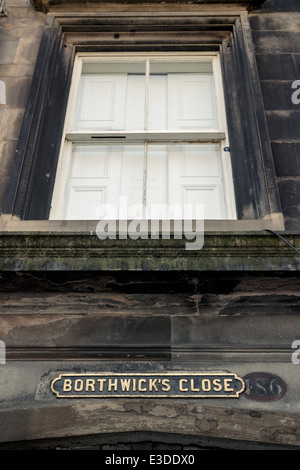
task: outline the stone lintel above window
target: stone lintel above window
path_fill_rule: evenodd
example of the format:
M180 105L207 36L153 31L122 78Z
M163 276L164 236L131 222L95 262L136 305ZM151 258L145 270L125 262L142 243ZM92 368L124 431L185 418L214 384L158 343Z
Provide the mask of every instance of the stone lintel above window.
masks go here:
M41 11L48 12L49 8L58 6L62 5L64 6L69 5L77 5L84 4L88 3L91 8L92 5L119 4L127 4L140 3L133 0L31 0L37 11ZM183 0L169 0L168 2L169 4L180 5L188 4L189 6L192 4L199 5L203 5L210 6L217 5L221 7L234 6L238 9L243 8L251 9L260 7L266 0L193 0L189 1ZM143 0L142 4L148 4L152 3L154 4L165 3L160 0Z

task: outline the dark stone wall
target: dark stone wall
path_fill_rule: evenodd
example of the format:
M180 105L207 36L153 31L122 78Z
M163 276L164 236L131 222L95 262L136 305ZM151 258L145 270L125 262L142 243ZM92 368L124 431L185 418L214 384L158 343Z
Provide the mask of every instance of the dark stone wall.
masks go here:
M294 11L299 11L299 0L266 0L262 7L263 11L281 11L285 12Z
M260 11L250 15L250 19L255 47L258 67L270 136L283 213L286 221L286 230L300 229L300 219L299 215L300 207L300 103L293 103L292 95L300 87L292 88L293 83L300 79L300 44L299 40L300 28L300 0L268 0ZM299 13L288 13L292 11L298 11Z
M45 14L36 11L29 0L6 0L3 11L0 17L0 128L0 212L2 205L9 179L12 163L16 149L25 108L27 100L45 20Z

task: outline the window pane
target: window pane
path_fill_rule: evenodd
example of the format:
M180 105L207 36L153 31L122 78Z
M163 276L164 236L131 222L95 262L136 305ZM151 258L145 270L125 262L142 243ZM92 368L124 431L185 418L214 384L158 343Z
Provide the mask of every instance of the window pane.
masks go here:
M147 130L168 130L168 113L167 90L168 83L167 79L167 75L162 74L160 75L150 75L149 80L149 86L148 111Z
M123 130L145 130L145 118L146 84L144 75L136 75L132 74L127 76L124 110L125 115L124 118Z
M124 127L125 97L127 76L125 75L85 75L81 77L75 120L75 130L84 129L105 130L114 129L120 129Z
M202 61L192 61L188 60L184 61L182 59L176 60L159 60L150 58L150 74L158 74L163 73L167 74L172 73L195 73L199 74L200 73L213 74L212 62L208 60L206 62Z
M86 75L97 74L95 75L104 74L125 74L129 73L136 74L145 74L145 64L146 62L144 58L140 58L142 59L134 61L127 60L121 61L118 59L112 59L108 61L84 61L82 68L82 75Z
M74 130L120 130L131 129L140 130L144 129L145 105L145 59L141 62L84 63L79 86L74 125Z
M206 218L213 219L226 217L221 162L221 153L219 144L208 144L162 145L149 144L145 145L73 145L72 160L67 188L64 219L84 219L97 220L101 218L126 219L145 217L150 219L189 218L195 217L197 205L204 205L204 211Z
M215 93L214 90L214 83L212 74L190 74L182 73L180 74L168 74L168 128L174 130L182 130L195 129L199 130L208 129L218 129L218 122Z
M74 220L93 220L110 217L114 219L125 218L128 205L142 204L143 198L143 176L144 154L144 145L130 145L126 146L120 145L73 145L71 163L66 195L64 218Z
M204 62L176 61L164 60L166 61L150 60L149 101L149 130L190 130L219 129L218 119L212 65L211 61ZM160 119L155 119L156 114L159 115Z
M133 130L189 130L218 129L218 121L214 82L211 62L157 61L150 61L150 76L146 77L146 59L142 62L136 62L88 63L84 64L79 87L74 126L74 130L95 130L99 131L112 130L120 131Z
M222 219L226 217L226 213L221 160L221 148L219 144L194 144L176 145L149 145L148 156L147 181L147 199L148 211L153 214L157 210L162 211L165 218L196 218L196 205L203 205L205 217L209 219ZM167 208L170 213L166 213L165 208ZM158 204L162 204L159 208Z

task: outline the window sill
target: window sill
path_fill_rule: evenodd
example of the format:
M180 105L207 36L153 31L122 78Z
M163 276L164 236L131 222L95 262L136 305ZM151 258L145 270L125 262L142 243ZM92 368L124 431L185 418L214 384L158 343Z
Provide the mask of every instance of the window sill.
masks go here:
M35 233L39 232L56 233L77 233L94 234L99 220L21 220L14 216L3 214L0 218L0 232L24 232ZM205 220L204 225L205 232L243 232L260 231L268 229L278 231L285 231L282 214L273 214L265 219L249 220Z
M95 233L96 223L92 221L28 221L6 220L2 218L0 222L0 269L4 271L33 271L37 270L48 271L61 270L96 271L145 271L149 270L160 271L231 271L293 271L300 268L300 257L292 247L300 250L300 234L282 232L283 237L293 246L290 246L268 229L280 234L280 228L264 221L215 221L212 225L208 221L205 228L203 248L196 250L186 250L186 239L150 239L110 239L100 240Z

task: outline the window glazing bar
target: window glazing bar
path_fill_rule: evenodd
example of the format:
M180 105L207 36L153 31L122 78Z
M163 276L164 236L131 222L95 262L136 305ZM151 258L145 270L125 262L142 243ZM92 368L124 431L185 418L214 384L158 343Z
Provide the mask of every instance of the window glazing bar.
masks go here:
M92 143L109 142L120 143L129 142L131 143L136 142L140 143L145 141L158 143L163 142L172 142L176 143L189 142L218 142L224 140L226 136L225 132L218 130L210 130L208 131L139 131L130 131L126 132L118 131L108 131L94 132L88 131L70 132L66 134L66 140L73 142L81 142Z
M149 59L146 59L146 67L145 74L146 72L145 79L145 107L144 126L144 130L147 131L148 129L148 119L149 99L149 82L150 68L150 64Z

